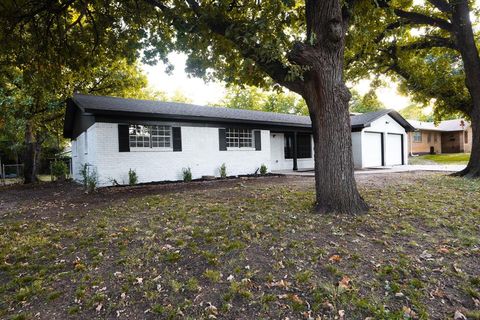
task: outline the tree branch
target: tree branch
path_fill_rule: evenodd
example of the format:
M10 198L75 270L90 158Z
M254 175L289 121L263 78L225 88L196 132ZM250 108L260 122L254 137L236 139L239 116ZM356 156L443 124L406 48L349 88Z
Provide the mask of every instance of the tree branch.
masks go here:
M447 1L443 0L426 0L434 6L439 10L445 13L451 13L452 11L452 9L450 5Z
M191 10L197 17L198 21L202 22L214 33L230 41L233 45L240 53L245 58L254 61L258 67L275 81L293 91L299 93L304 89L299 81L290 81L286 80L289 73L289 68L283 64L279 59L263 59L261 53L261 46L257 44L253 45L248 45L241 41L236 41L234 33L228 33L226 29L232 29L239 30L238 33L242 34L246 34L240 23L222 18L221 20L218 16L214 18L210 17L206 14L203 14L201 6L194 0L186 0ZM146 2L159 8L165 15L171 19L173 23L180 23L184 26L187 24L177 16L173 10L157 0L145 0ZM189 30L192 28L183 28Z
M440 28L451 33L453 30L452 24L446 20L439 18L425 15L421 13L415 12L406 11L401 9L391 7L389 1L390 0L378 0L377 2L380 8L388 8L392 9L396 16L402 19L406 23L413 25L428 25ZM431 0L436 2L439 0Z
M455 50L459 50L458 49L454 42L451 40L447 38L428 36L422 40L401 46L399 48L403 50L419 50L423 49L436 48L440 47L447 48Z

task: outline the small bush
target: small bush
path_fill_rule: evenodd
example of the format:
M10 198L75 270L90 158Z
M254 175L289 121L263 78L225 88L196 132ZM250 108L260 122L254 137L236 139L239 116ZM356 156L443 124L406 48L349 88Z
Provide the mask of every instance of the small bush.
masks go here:
M130 186L137 184L138 180L138 177L135 170L129 169L128 175L129 179L129 185L132 185Z
M182 169L183 177L183 181L186 182L190 182L192 179L192 173L190 168L188 167L189 168L184 168Z
M51 173L54 178L60 180L64 180L66 177L68 173L68 168L65 162L56 160L57 161L54 161L51 167Z
M262 164L260 168L260 174L263 175L267 174L268 169L267 168L265 164Z
M220 177L222 178L226 178L227 176L226 165L224 162L220 167Z
M97 188L98 182L98 178L97 173L95 169L90 170L89 167L91 167L87 164L84 164L81 170L80 171L81 176L82 174L83 183L86 193L90 193L96 190Z

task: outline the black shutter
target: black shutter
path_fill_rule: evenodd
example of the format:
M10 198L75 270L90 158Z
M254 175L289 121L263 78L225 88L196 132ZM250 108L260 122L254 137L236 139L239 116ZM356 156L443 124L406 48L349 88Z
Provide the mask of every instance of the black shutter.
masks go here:
M181 131L181 127L172 127L172 133L173 147L173 151L182 151L182 144Z
M260 151L261 149L261 131L259 130L255 130L254 132L254 136L255 150Z
M118 124L118 136L119 148L119 152L130 152L129 141L129 125Z
M220 128L219 131L219 150L221 151L225 151L227 150L226 141L226 129Z

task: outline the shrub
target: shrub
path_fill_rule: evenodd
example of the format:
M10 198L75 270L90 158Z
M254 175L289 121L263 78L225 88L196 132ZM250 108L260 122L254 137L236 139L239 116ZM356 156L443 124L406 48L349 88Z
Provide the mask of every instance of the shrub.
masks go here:
M226 178L227 176L226 168L226 164L224 162L220 167L220 177L222 178Z
M188 182L192 180L192 173L190 168L189 167L187 168L183 168L182 170L183 176L183 180L184 182Z
M268 172L266 165L264 164L262 164L260 168L260 174L263 175L267 174L267 170Z
M56 160L56 161L53 162L51 168L51 172L52 176L56 179L62 180L65 179L68 173L68 168L65 162Z
M90 193L96 190L97 188L98 182L98 178L97 173L95 169L90 170L88 164L84 164L81 170L80 169L81 176L82 174L83 182L82 180L86 193Z
M138 180L138 177L135 170L129 169L128 175L129 179L129 185L133 185L137 184Z

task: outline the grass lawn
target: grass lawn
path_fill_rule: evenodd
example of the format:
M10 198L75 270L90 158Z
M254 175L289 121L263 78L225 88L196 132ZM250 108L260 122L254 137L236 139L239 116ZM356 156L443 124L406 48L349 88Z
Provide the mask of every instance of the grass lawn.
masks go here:
M470 158L470 153L455 153L453 154L446 154L424 155L416 157L410 157L409 160L410 164L463 164L467 164Z
M313 179L304 177L275 177L195 184L191 186L155 186L104 189L93 195L84 195L79 187L69 184L45 184L34 187L14 186L0 189L0 318L29 319L91 319L95 318L144 319L356 319L452 319L456 310L471 319L480 319L480 183L436 174L404 174L358 177L361 193L372 207L369 214L355 217L312 214L311 209L314 198Z

